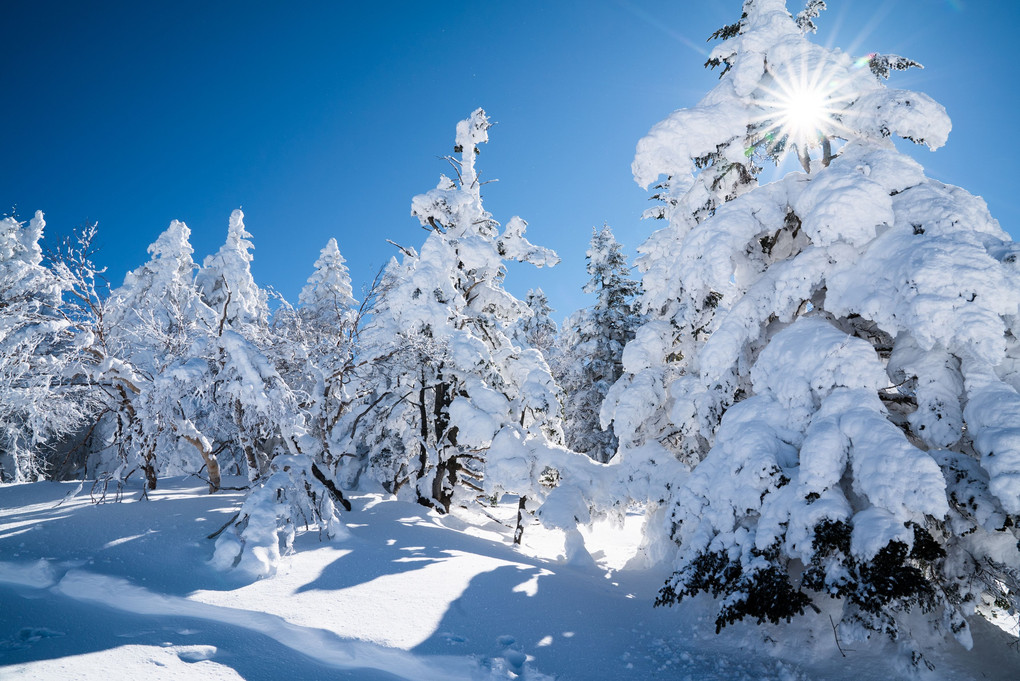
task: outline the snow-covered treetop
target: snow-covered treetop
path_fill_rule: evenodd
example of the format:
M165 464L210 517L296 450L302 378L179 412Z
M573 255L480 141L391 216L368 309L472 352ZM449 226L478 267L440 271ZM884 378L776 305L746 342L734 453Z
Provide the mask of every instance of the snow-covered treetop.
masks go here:
M812 2L796 19L790 15L783 0L746 0L740 20L713 35L723 40L713 51L706 65L722 68L720 82L695 107L677 110L655 125L638 143L632 170L636 181L645 187L663 177L654 197L663 203L645 212L645 217L666 218L670 226L653 234L638 250L641 256L634 262L644 275L643 308L657 311L674 304L683 274L675 257L679 239L723 205L753 188L764 164L778 162L786 153L795 152L807 172L826 167L843 142L866 142L892 149L889 137L894 134L936 148L945 143L951 124L943 107L922 93L887 88L882 81L892 69L901 69L918 64L894 55L870 54L857 59L840 51L811 43L805 35L824 3Z
M267 294L254 282L249 264L253 261L251 235L246 229L243 221L244 215L239 208L231 213L226 241L216 254L206 257L197 278L197 283L206 303L230 324L264 324L268 316Z
M42 211L37 211L27 225L10 216L3 218L0 222L0 264L15 260L32 266L39 265L42 261L42 250L39 244L45 225Z
M810 17L799 22L787 12L785 0L746 0L740 22L721 29L715 36L724 39L711 53L707 65L723 67L720 83L693 108L678 110L659 123L639 142L632 168L635 180L645 188L662 175L682 180L690 188L695 174L711 156L747 168L757 156L781 153L787 146L818 146L821 137L848 140L862 139L879 140L895 134L936 149L945 143L951 125L943 107L924 94L885 88L879 76L889 70L915 64L901 58L874 54L859 58L809 42L803 32L812 28Z
M190 229L182 221L174 220L164 232L147 248L147 252L155 259L172 259L185 258L189 260L194 251L190 244Z
M455 151L460 151L462 155L461 177L463 186L477 194L479 189L474 164L475 157L478 153L477 144L488 142L487 130L492 126L483 109L478 108L466 119L459 122L456 127L456 144Z
M198 299L194 278L196 265L192 258L193 250L189 240L191 232L185 223L175 220L147 249L152 257L150 261L138 268L127 273L123 285L111 293L107 322L114 334L120 336L127 332L127 327L133 327L141 323L153 323L165 333L176 323L201 319L210 328L214 322L214 313Z
M139 285L143 279L166 280L162 282L154 281L147 286L152 287L166 288L173 283L191 283L196 266L192 259L193 249L190 243L190 230L185 223L174 220L164 232L146 250L153 257L150 262L126 274L124 285L125 289Z
M314 265L315 271L308 279L299 296L299 304L316 312L342 310L357 305L357 301L354 299L350 276L343 257L340 252L335 238L330 238Z
M548 360L558 329L557 325L551 317L552 310L549 305L547 296L541 288L528 290L524 301L530 313L522 316L520 329L523 342L532 347L539 349Z
M637 283L629 279L629 267L620 245L607 223L600 229L593 228L593 233L589 248L586 252L587 263L586 268L591 278L585 285L583 289L585 293L598 293L599 297L598 307L605 309L627 307L627 313L620 310L621 314L628 314L632 298L640 291Z
M444 231L456 228L480 232L486 236L493 236L498 225L482 207L480 185L475 167L475 157L479 153L477 145L488 141L487 130L491 125L485 112L480 108L474 111L469 118L459 122L457 126L455 151L460 158L446 157L458 174L458 183L443 174L436 188L424 194L415 196L412 200L411 212L424 227Z
M38 309L44 299L51 305L57 305L63 286L42 263L43 257L40 243L45 225L42 211L37 211L28 223L23 223L11 216L0 219L0 314L5 306L10 306L6 313L15 317L27 311L18 305L27 305L34 310ZM0 328L0 338L5 334ZM8 319L7 323L16 323Z
M503 258L540 266L553 266L560 260L553 251L533 245L525 237L527 222L516 216L512 217L497 240L495 254L485 254L489 247L479 248L482 243L473 238L480 236L487 241L496 236L499 224L482 206L479 177L475 167L475 159L478 153L477 145L488 141L487 131L491 125L485 111L479 107L466 119L457 123L455 151L460 158L446 157L458 174L458 182L442 174L436 188L413 198L411 212L423 226L449 235L457 243L464 270L469 272L478 269L480 279L496 275L496 271L486 273L485 268L495 264L499 269Z

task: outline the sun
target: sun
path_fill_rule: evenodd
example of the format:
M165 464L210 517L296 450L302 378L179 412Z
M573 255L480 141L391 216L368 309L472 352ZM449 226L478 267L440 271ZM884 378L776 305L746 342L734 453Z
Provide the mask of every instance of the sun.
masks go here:
M788 141L800 148L806 148L818 144L832 132L834 122L827 92L823 88L797 85L783 92L777 102L776 111L776 123L782 136L787 137Z
M838 136L845 128L840 120L850 97L845 92L844 81L825 69L792 70L771 74L770 80L763 84L758 101L762 112L755 122L759 127L759 137L765 144L764 151L769 154L795 152L806 172L810 172L810 154L812 149L822 147L822 165L827 165L831 151L830 140Z

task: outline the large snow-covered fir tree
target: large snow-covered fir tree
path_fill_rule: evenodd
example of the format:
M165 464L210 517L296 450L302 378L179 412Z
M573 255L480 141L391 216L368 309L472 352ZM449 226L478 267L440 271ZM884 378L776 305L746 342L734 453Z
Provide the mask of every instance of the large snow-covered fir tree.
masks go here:
M575 451L586 453L594 459L604 463L615 455L618 443L611 424L604 430L601 425L600 412L604 398L609 389L622 374L622 355L625 344L632 338L637 319L634 308L640 285L631 279L626 259L609 226L605 225L600 229L593 228L592 237L586 255L587 271L591 278L584 287L584 292L598 296L594 304L573 314L564 326L560 342L557 379L564 392L564 428L567 446Z
M717 627L747 617L775 622L820 606L829 608L845 642L878 630L900 639L917 659L932 636L952 635L969 647L969 618L977 612L1020 605L1018 526L1020 522L1020 374L1017 370L1020 287L1016 248L976 196L925 177L921 167L892 144L892 134L937 148L946 141L951 124L942 107L922 93L885 88L883 77L914 62L890 55L853 56L812 44L805 36L823 3L813 2L795 19L781 0L745 0L740 21L719 31L708 65L724 67L720 82L696 107L673 112L639 143L633 170L642 186L667 176L658 216L669 222L641 248L647 320L624 352L625 375L611 391L605 415L613 419L624 456L650 449L677 457L694 467L689 476L672 482L671 534L678 547L674 572L658 598L667 605L705 591L719 597ZM755 178L763 164L795 152L805 170L760 187ZM929 629L904 625L908 612L925 613Z
M504 491L532 495L541 471L526 446L512 446L530 438L544 442L562 439L555 383L540 352L513 343L511 336L525 310L523 304L503 289L506 259L548 267L559 260L551 251L531 245L524 237L526 222L513 216L503 230L482 205L480 179L475 167L478 145L487 141L490 122L481 108L456 126L456 157L449 158L457 180L442 176L437 188L413 198L411 212L429 233L420 253L404 247L402 261L393 260L386 270L372 320L361 336L362 404L352 409L348 422L353 448L370 456L369 472L390 489L443 512L483 495L498 497Z

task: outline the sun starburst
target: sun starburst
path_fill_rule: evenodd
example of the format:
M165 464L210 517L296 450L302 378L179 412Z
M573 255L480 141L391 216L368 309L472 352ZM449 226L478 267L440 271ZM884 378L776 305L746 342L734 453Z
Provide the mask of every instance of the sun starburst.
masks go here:
M854 98L847 90L847 81L831 69L819 68L790 69L773 74L762 86L759 101L763 114L754 122L759 128L759 144L764 144L765 154L782 156L794 149L806 171L810 172L810 154L812 149L822 147L823 164L827 164L830 151L830 140L847 130L841 121L846 105Z
M797 84L790 88L783 90L782 95L776 102L775 123L782 135L799 148L816 145L830 133L834 121L833 116L834 111L830 108L828 94L825 89L809 86L805 87Z

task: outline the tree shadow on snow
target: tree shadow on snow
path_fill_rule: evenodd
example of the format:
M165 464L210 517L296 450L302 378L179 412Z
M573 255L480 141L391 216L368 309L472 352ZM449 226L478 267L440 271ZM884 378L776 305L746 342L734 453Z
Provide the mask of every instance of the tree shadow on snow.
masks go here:
M478 574L459 598L451 604L439 625L430 637L412 650L424 655L474 654L484 659L502 657L509 669L520 675L528 655L534 658L527 666L544 674L555 674L558 679L586 680L627 678L624 657L632 626L646 613L647 603L629 599L622 593L614 594L610 585L604 590L591 582L601 577L585 572L575 572L571 567L557 566L555 572L544 568L513 565ZM605 598L591 598L600 591L605 592Z
M348 523L351 536L332 545L348 551L324 568L316 579L297 588L295 592L340 590L360 585L386 575L395 575L418 570L430 565L450 560L459 552L476 554L516 562L540 563L535 559L522 556L509 546L494 544L492 540L449 531L449 524L458 526L466 524L450 515L441 516L417 504L389 499L382 501L372 500L368 504L364 497L354 499L355 510L342 517ZM322 545L312 536L304 536L295 544L298 551L313 550ZM363 525L370 529L363 533L359 531Z
M401 677L372 670L343 670L323 665L265 635L221 622L178 616L153 617L133 614L70 599L44 591L0 586L0 678L7 678L4 669L16 665L112 651L115 657L96 656L67 661L80 674L96 678L134 671L144 674L146 669L157 677L166 672L156 649L141 656L115 652L123 646L143 646L162 649L169 656L175 656L183 663L196 663L205 660L231 668L247 681L275 681L286 678L307 680L392 681ZM105 667L122 659L138 662L139 668L119 670ZM197 678L203 675L202 665L196 665L192 674Z
M215 545L208 537L227 522L240 505L242 497L239 493L203 494L198 482L195 489L180 489L181 481L162 481L169 489L152 492L149 499L139 501L141 485L132 483L126 486L123 500L95 504L91 502L88 481L77 495L67 496L77 488L77 483L39 483L3 489L0 493L0 526L8 526L0 535L0 560L18 563L47 559L58 575L70 567L135 581L143 574L146 580L138 585L172 595L184 595L199 589L229 589L237 586L237 578L220 572L207 565Z
M366 505L366 498L354 499L355 509L342 517L349 525L350 537L335 544L348 552L325 567L315 579L297 588L296 592L340 590L356 586L386 575L395 575L420 569L450 559L447 533L436 533L435 541L424 541L428 533L421 530L432 527L432 514L427 509L412 503L390 500ZM307 536L296 544L297 551L313 549L322 544ZM363 524L371 529L364 533L358 531Z

